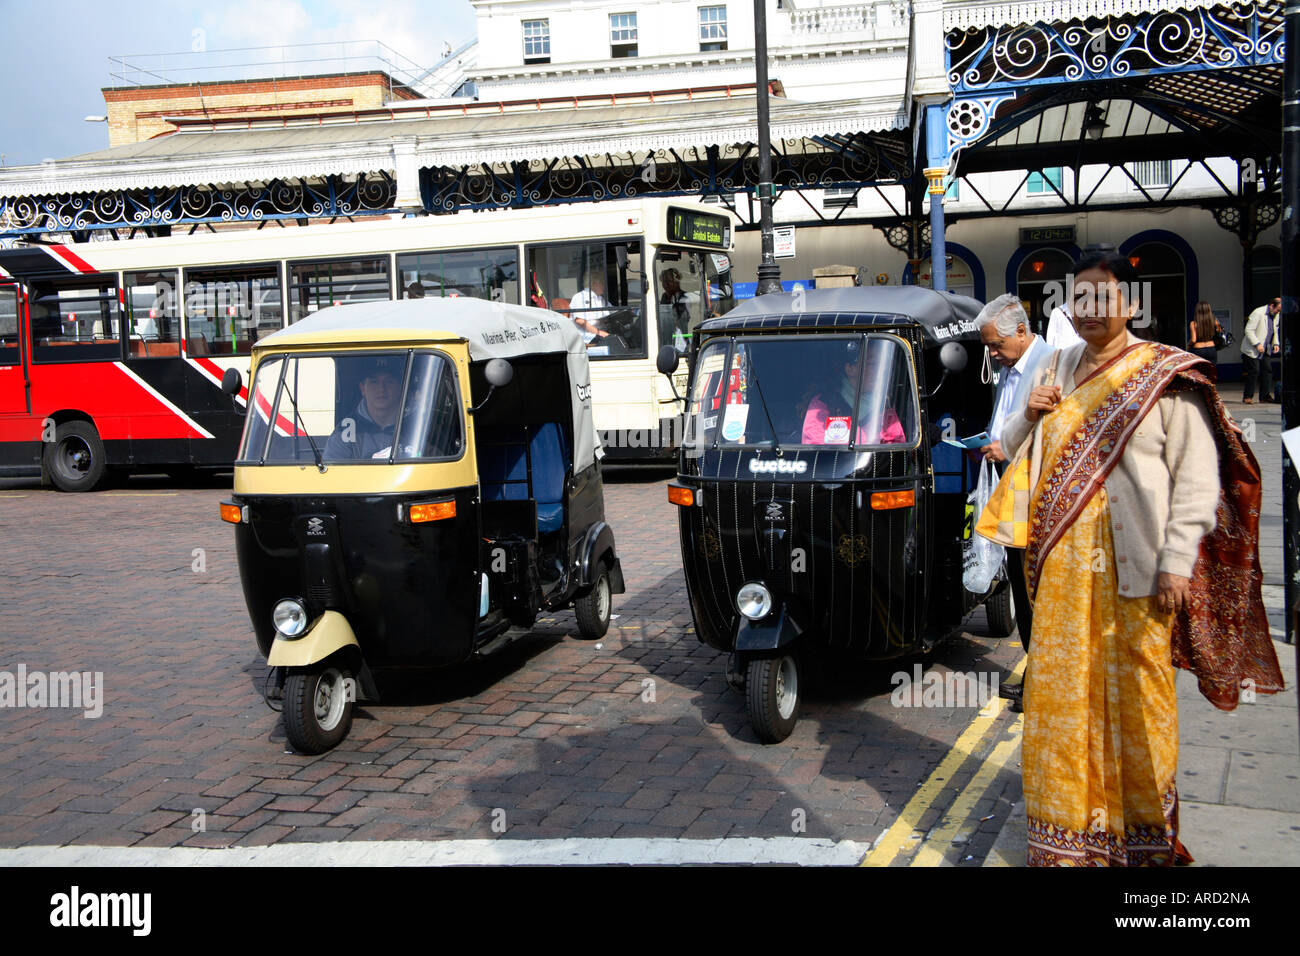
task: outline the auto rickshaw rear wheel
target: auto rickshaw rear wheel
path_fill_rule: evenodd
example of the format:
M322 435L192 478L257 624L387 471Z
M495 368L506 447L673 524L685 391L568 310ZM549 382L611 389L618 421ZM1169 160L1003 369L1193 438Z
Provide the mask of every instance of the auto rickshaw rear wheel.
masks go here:
M285 681L283 711L287 738L296 751L306 754L320 754L336 746L347 736L351 725L354 699L353 684L346 668L331 665L290 673Z
M598 578L587 594L575 600L574 607L580 634L584 639L593 640L601 638L606 634L611 616L612 602L608 570L602 567Z
M1017 626L1012 589L1008 581L992 596L984 603L991 636L1010 636Z
M790 735L798 721L799 701L799 670L795 655L787 653L779 656L751 659L746 670L746 701L751 723L761 742L778 744Z

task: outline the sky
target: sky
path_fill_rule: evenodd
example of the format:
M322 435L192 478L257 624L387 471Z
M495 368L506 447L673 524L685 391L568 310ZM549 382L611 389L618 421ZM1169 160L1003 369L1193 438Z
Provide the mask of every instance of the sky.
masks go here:
M294 44L377 40L421 67L432 66L447 42L455 46L475 36L475 16L469 0L141 0L0 0L0 20L7 43L0 59L0 152L5 166L38 163L47 158L63 158L108 147L107 125L84 121L84 116L105 114L102 87L126 85L109 74L120 69L109 57L124 57L185 79L205 78L202 73L178 72L197 59L189 51L200 48L209 62L231 62L233 57L277 59L278 49L223 55L221 51ZM286 69L287 75L314 71L309 68ZM317 48L306 55L327 55L328 48ZM347 52L361 52L356 44Z

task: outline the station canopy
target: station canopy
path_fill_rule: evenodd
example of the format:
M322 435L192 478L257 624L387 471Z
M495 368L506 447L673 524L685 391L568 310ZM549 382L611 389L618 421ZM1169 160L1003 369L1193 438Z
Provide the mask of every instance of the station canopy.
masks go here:
M499 208L644 195L725 195L746 189L757 179L757 103L753 85L492 103L421 101L363 113L256 121L174 119L176 133L62 160L0 172L0 212L9 220L0 231L50 231L284 218L314 218L407 211L450 212L468 208ZM811 103L771 98L771 131L778 182L788 187L846 182L898 181L911 175L911 145L901 79L898 96Z

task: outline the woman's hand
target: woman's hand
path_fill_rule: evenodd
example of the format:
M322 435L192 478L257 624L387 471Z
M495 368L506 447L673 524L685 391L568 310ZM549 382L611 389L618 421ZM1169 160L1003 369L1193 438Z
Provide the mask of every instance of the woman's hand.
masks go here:
M1042 413L1052 411L1061 400L1061 391L1059 386L1053 385L1039 385L1032 390L1028 399L1025 411L1025 418L1031 422L1036 422Z
M1158 576L1157 606L1162 613L1172 613L1185 610L1188 605L1190 589L1190 578L1167 573L1161 571Z

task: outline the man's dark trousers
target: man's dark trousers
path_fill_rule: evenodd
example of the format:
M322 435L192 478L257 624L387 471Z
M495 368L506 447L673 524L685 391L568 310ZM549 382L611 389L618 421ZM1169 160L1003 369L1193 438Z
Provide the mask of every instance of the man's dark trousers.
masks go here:
M1023 549L1006 547L1006 563L1018 630L1023 648L1028 652L1032 626L1032 610L1028 597L1024 568L1024 557L1025 553ZM996 467L1000 477L1005 471L1009 462L999 462Z
M1252 356L1242 353L1244 386L1243 391L1243 400L1253 399L1255 394L1256 381L1259 381L1259 393L1261 401L1268 402L1274 398L1273 374L1271 361L1263 355Z

